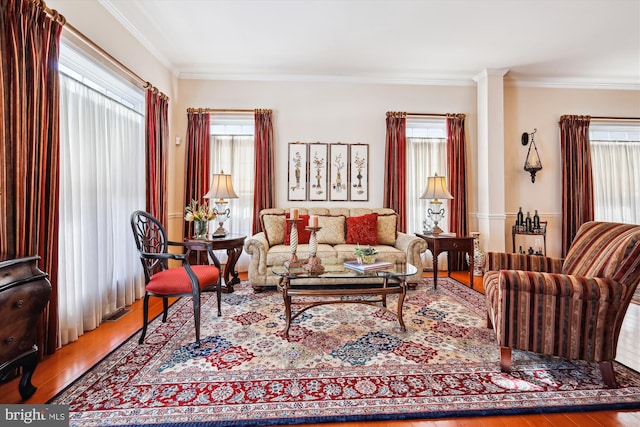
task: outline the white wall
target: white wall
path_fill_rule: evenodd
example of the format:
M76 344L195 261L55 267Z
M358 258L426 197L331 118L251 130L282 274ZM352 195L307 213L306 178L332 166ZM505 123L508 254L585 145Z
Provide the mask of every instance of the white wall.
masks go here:
M422 86L312 82L247 82L200 80L181 80L179 84L180 99L176 108L178 126L176 130L179 135L186 135L186 108L246 109L267 108L273 109L274 136L276 144L276 205L284 207L295 205L324 205L328 202L287 202L287 150L289 142L358 143L369 144L370 156L369 167L370 189L368 202L331 202L336 205L353 205L365 207L381 207L383 202L385 131L386 111L403 111L417 113L467 113L468 144L475 147L475 87L471 85L463 87ZM182 210L183 189L180 181L176 180L170 201L171 211L177 214ZM176 162L176 174L180 174L184 166L184 144L172 147ZM476 156L469 153L469 160L475 170L473 160Z

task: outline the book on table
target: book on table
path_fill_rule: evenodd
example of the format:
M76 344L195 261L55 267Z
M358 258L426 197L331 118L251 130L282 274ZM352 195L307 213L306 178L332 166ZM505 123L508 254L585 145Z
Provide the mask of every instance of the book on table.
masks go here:
M382 270L390 268L394 266L394 263L385 261L376 261L372 263L360 263L354 260L355 261L345 261L343 265L348 268L357 271L361 272L374 271Z

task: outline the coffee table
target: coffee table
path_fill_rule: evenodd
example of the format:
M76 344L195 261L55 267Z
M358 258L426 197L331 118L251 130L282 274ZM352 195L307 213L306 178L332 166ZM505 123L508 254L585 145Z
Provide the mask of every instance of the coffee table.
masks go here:
M312 274L299 267L287 269L284 265L272 267L273 273L280 277L277 287L283 296L285 308L286 324L283 336L288 337L291 322L308 309L321 305L342 303L357 303L375 306L379 303L392 314L394 312L386 308L386 296L392 294L398 294L398 302L395 314L403 331L406 330L402 315L404 299L407 287L405 278L417 273L417 267L407 263L397 263L393 266L382 271L361 272L349 269L340 264L332 265L323 264L325 271L321 274ZM292 297L323 297L323 299L307 302L301 301L293 302ZM296 313L292 313L292 305L298 305L302 306ZM354 296L364 298L345 298ZM329 297L339 297L341 298L326 299ZM376 296L379 298L366 298L371 296Z

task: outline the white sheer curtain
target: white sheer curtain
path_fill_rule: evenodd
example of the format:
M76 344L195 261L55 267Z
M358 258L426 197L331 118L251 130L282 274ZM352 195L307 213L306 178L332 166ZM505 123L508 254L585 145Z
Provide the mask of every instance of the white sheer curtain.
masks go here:
M106 315L133 302L144 295L144 280L129 221L132 212L145 206L144 116L63 74L60 74L60 110L61 164L59 270L59 341L61 345L74 341L85 331L95 329Z
M423 233L423 222L426 218L430 200L419 199L426 189L428 177L437 174L441 176L446 176L446 138L439 137L433 138L407 137L407 165L408 169L407 180L407 232L412 233ZM428 250L422 255L423 267L432 269L432 254ZM446 254L438 258L439 269L447 269ZM448 231L448 221L446 217L438 223L443 230ZM443 207L448 210L448 201L444 200Z
M225 223L225 229L231 233L251 236L254 182L255 173L254 168L254 135L211 135L210 158L210 173L217 173L223 171L232 175L233 188L240 198L229 200L229 207L231 211L230 219ZM248 271L250 256L243 251L236 265L236 271ZM223 264L227 261L226 251L217 251L216 255Z
M592 124L590 128L590 137L592 164L592 170L594 185L594 215L597 220L640 224L640 126L618 126L614 125Z

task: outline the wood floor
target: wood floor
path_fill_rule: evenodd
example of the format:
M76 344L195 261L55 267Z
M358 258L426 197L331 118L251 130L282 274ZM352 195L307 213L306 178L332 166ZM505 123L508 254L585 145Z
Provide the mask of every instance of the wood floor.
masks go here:
M40 362L33 377L33 384L39 388L29 401L22 401L18 392L18 378L0 385L0 403L45 403L70 384L83 373L138 331L141 326L141 302L139 301L130 307L132 311L115 322L105 322L96 330L86 333L77 341L61 348L53 355ZM514 426L528 426L535 427L556 426L587 427L640 426L640 411L599 411L595 412L516 416L497 416L447 419L340 423L307 425L311 427L448 427L477 426L483 427ZM631 304L623 325L618 348L618 361L640 372L640 310L640 305ZM151 298L150 312L153 316L161 311L161 304L159 298ZM469 283L468 272L454 273L453 276L464 283ZM476 277L473 288L481 290L481 277Z

